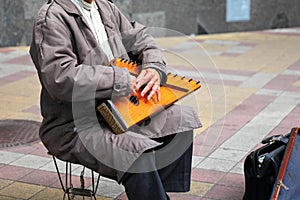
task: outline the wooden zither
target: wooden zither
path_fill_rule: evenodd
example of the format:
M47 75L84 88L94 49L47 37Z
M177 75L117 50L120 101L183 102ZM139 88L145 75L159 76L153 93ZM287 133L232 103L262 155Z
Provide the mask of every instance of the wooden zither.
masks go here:
M153 115L161 111L175 103L177 101L190 94L200 88L201 86L200 82L196 82L195 80L180 76L176 74L169 73L167 76L167 81L165 85L161 86L160 90L161 94L161 99L158 103L156 95L154 95L150 100L147 100L147 97L142 97L139 90L136 95L128 97L128 96L121 97L115 100L107 100L98 106L97 109L101 114L112 129L115 134L119 134L123 133L127 130L134 125L139 123ZM126 68L128 69L130 73L137 75L139 72L139 68L137 64L133 62L126 60L117 58L113 64L116 66Z

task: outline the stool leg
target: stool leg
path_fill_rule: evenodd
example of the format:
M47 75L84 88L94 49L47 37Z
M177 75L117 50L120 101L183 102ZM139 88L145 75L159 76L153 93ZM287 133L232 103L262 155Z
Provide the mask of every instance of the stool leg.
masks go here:
M100 175L98 174L96 185L95 184L95 179L94 172L95 171L91 170L92 174L92 190L85 189L84 178L84 172L85 166L83 169L82 173L80 177L81 184L81 188L74 188L74 190L73 191L72 176L72 167L70 162L66 162L65 167L65 186L63 183L62 177L59 170L57 161L56 160L55 156L52 155L57 173L58 175L59 181L64 193L63 200L65 200L67 195L68 200L71 200L75 198L75 195L81 195L83 200L85 199L84 196L88 196L89 196L91 200L93 199L96 200L96 193L99 185L100 179ZM90 194L88 195L87 195L87 191Z
M59 179L61 186L64 192L66 191L64 185L63 185L61 176L59 171L57 162L55 157L53 155L53 161L54 159L55 166Z
M92 185L93 191L92 189L93 192L94 200L96 200L96 193L99 185L100 179L100 174L98 174L96 186L95 187L94 180L94 172L92 169Z

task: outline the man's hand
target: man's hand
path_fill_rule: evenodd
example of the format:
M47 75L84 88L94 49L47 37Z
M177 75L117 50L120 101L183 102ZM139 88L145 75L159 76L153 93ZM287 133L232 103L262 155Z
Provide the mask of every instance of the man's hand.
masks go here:
M150 100L154 94L157 94L157 100L160 101L160 76L157 70L156 70L152 68L149 68L142 70L138 77L137 76L136 85L136 89L138 90L144 85L146 85L143 89L141 93L142 96L144 96L148 93L147 99Z

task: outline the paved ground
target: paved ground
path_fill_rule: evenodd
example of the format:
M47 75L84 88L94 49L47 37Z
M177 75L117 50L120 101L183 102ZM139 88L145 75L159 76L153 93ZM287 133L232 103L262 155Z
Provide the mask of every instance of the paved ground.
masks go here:
M244 191L243 160L247 154L257 146L266 135L288 133L292 127L300 125L300 28L280 30L209 35L193 37L169 38L158 39L158 43L167 50L166 55L173 70L180 74L191 75L196 79L201 80L202 87L194 96L182 102L196 107L205 127L195 131L195 137L191 192L184 194L171 194L171 199L204 199L237 200L241 199ZM21 145L0 150L0 199L62 199L62 194L52 160L41 143L37 141L26 145ZM29 58L28 47L0 48L0 120L14 120L18 119L40 121L39 106L39 91L40 87L35 70ZM98 193L98 199L126 199L123 187L110 180L102 179ZM79 172L79 165L73 168Z

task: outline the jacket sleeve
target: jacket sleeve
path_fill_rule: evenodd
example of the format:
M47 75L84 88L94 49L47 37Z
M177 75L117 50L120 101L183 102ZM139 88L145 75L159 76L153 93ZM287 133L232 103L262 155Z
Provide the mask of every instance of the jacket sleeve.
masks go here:
M128 71L125 69L114 67L110 67L99 65L90 65L78 64L77 59L72 42L72 37L70 31L60 18L55 16L41 17L37 20L34 29L33 42L30 51L32 58L39 73L39 77L43 86L53 99L70 102L73 101L83 101L93 99L104 99L111 98L112 95L117 96L127 95L130 90L130 79Z
M166 62L162 52L155 42L153 37L147 32L147 28L143 25L137 22L131 22L127 19L115 5L111 4L117 24L119 28L123 43L127 51L137 57L137 61L143 63L143 68L154 68L160 72L161 76L161 81L163 85L167 80L166 72Z

